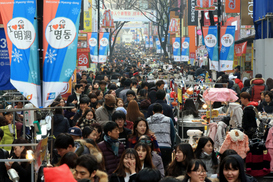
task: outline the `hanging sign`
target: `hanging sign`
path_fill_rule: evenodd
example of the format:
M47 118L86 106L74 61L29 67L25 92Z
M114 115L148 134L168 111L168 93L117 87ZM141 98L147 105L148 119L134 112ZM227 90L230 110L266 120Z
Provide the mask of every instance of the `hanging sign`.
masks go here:
M108 48L109 50L109 33L107 32L101 32L99 35L99 63L105 63L107 58Z
M161 53L161 45L159 40L156 36L156 46L157 50L156 51L157 53Z
M6 39L5 46L8 45L8 52L10 64L10 81L15 88L25 97L33 104L37 107L41 107L40 74L40 68L39 64L37 30L36 7L36 0L21 1L23 0L0 0L0 10L2 18L5 31ZM1 42L5 41L1 39Z
M225 7L225 12L228 13L240 13L240 2L241 4L240 0L226 0Z
M77 60L78 60L77 64L78 62L77 66L87 66L85 67L89 68L89 52L90 52L89 48L79 48L81 49L77 49Z
M195 10L200 10L204 11L205 10L209 11L213 11L215 10L215 6L213 6L213 4L214 0L198 0L196 1L197 5L195 8Z
M210 26L208 27L203 27L203 29L204 43L205 43L208 54L211 61L211 62L210 66L211 70L215 70L218 71L219 64L218 55L218 51L217 28L216 26Z
M234 40L235 32L235 26L222 26L221 29L220 38L221 36L220 45L220 71L234 70L233 69L234 52L234 48L235 38Z
M88 33L87 35L88 41L90 52L90 57L92 62L94 63L98 63L98 46L97 42L98 40L98 36L97 32L91 32L93 33Z
M113 28L115 27L114 24L113 16L111 12L111 10L105 10L103 16L102 22L102 26L100 27L105 28Z
M81 7L81 0L64 0L56 2L56 0L45 0L44 3L43 28L44 28L44 37L43 44L44 50L43 79L43 106L46 107L51 104L60 93L67 84L74 71L76 67L77 52L78 32L80 15Z
M246 54L247 42L242 42L244 43L237 44L236 43L234 47L235 55L238 56L243 56L241 55Z
M180 38L178 37L174 38L173 39L173 53L174 61L177 62L181 61L181 53Z
M145 36L145 44L146 48L149 48L149 40L148 36Z
M177 19L176 18L172 18L170 22L169 29L169 31L167 31L171 34L179 33L179 29L178 31L179 24Z
M189 52L190 38L188 37L184 37L183 36L182 41L181 54L182 52L181 57L181 61L189 61Z
M150 48L154 47L153 46L153 36L150 36Z

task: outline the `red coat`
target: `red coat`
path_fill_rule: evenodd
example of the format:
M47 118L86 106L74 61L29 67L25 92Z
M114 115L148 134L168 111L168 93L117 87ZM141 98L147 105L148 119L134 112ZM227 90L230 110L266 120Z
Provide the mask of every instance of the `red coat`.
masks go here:
M265 90L266 90L265 80L262 78L256 78L252 79L250 83L251 85L250 89L251 101L259 102L257 101L261 100L261 98L260 93Z
M240 79L236 78L235 81L236 85L237 83L240 89L241 91L242 89L244 86L244 85Z

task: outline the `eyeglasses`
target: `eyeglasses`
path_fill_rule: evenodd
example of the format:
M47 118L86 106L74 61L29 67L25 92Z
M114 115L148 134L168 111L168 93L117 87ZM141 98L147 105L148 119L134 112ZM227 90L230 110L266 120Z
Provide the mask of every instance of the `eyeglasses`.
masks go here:
M152 145L151 140L139 140L139 143L143 144Z
M199 175L202 174L206 174L206 171L200 170L196 170L198 171L193 171L195 172Z

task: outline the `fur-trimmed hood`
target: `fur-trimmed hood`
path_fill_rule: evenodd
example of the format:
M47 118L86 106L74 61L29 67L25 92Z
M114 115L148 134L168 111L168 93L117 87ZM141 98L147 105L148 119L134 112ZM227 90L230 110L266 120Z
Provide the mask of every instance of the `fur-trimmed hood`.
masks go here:
M104 171L97 170L96 175L96 177L99 179L94 181L98 182L108 182L108 177L107 173L103 172Z
M230 131L230 136L232 141L235 142L240 141L244 141L244 133L239 130L235 129L234 129ZM238 134L238 136L236 136L236 131Z
M97 160L98 163L101 163L102 162L102 158L103 158L102 154L95 146L90 143L89 143L82 139L80 139L75 141L79 142L84 145L89 149L90 154L94 156Z
M250 85L253 84L254 84L258 85L265 84L265 80L262 78L254 78L250 81Z

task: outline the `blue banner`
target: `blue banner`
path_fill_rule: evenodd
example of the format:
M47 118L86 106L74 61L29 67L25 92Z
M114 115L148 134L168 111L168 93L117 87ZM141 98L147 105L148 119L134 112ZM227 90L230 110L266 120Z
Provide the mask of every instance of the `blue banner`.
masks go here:
M36 0L30 0L26 1L18 0L1 0L0 5L0 10L2 17L6 36L10 59L10 80L14 87L19 91L33 104L37 107L41 106L40 100L41 96L40 93L40 75L38 49L37 21Z
M148 36L145 36L145 46L147 50L149 47L149 40Z
M220 49L220 71L234 70L233 69L234 52L235 34L235 26L228 26L224 27L221 27L221 31L220 36L221 34Z
M177 62L181 61L181 49L180 38L178 37L174 38L173 39L173 53L174 61Z
M109 33L107 32L104 32L100 33L99 52L99 63L103 63L106 62L107 55L109 46L108 47L109 43Z
M98 37L98 33L96 32L91 32L93 33L89 33L87 34L89 47L90 49L90 53L91 61L94 63L98 63L98 43L97 45Z
M0 90L12 90L16 88L10 83L10 68L9 55L8 51L7 42L5 35L4 28L0 28Z
M208 50L209 59L211 60L210 65L210 70L214 70L219 71L219 66L218 49L218 39L217 26L211 26L207 27L203 27L204 42L206 46L207 52Z
M153 36L150 36L150 48L154 47L153 46Z
M183 37L182 40L182 49L181 53L182 52L181 56L181 60L186 62L189 61L189 52L190 38L188 37Z
M136 41L137 44L141 43L140 42L140 38L139 34L137 34Z
M161 45L159 40L156 36L156 51L157 53L161 53Z
M43 80L43 106L46 107L52 103L58 95L64 91L68 87L68 83L76 67L78 34L79 24L81 5L82 0L63 0L56 4L56 0L45 0L44 3L44 13L43 17L44 39L43 43L44 51Z

